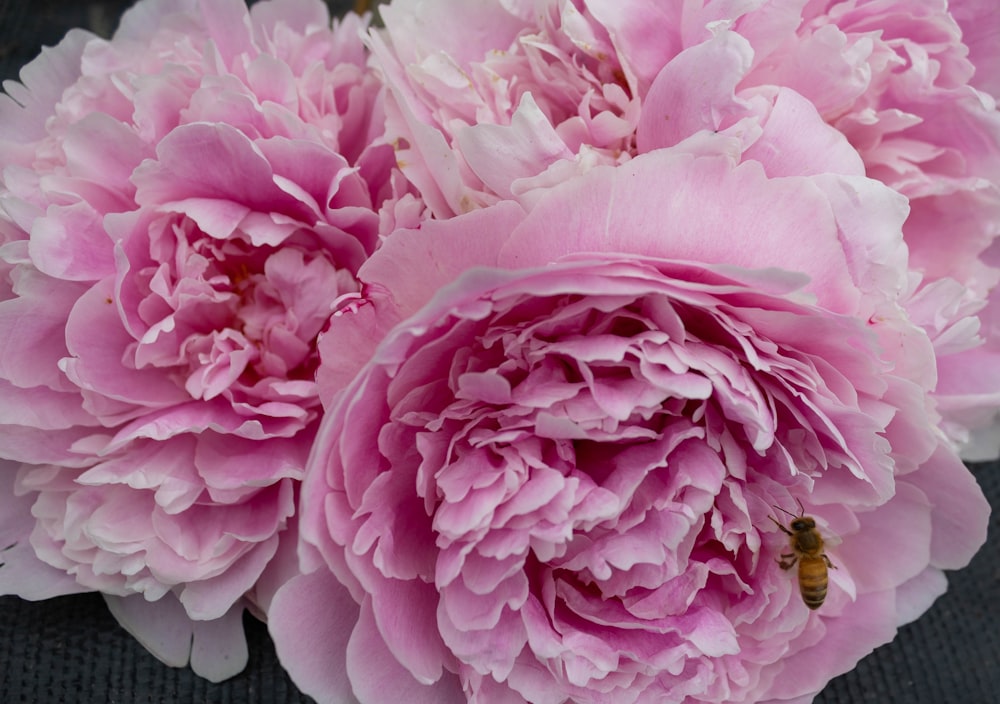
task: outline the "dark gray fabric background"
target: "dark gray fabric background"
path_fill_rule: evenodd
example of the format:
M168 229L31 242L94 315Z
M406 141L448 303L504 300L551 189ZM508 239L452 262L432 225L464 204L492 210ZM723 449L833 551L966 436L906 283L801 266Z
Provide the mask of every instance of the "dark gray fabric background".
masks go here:
M299 704L313 701L299 692L280 668L264 625L247 616L246 621L251 660L246 672L222 684L210 684L186 670L163 666L117 626L98 595L89 594L33 603L10 597L0 597L0 701L4 704L80 703L149 704L211 703L226 704ZM995 704L1000 698L1000 518L991 518L990 540L967 569L950 575L950 589L922 619L902 629L896 640L863 660L855 670L833 681L816 700L816 704ZM41 46L55 44L70 27L81 26L106 36L112 32L122 10L132 3L119 0L99 2L0 0L0 79L16 78L18 69L37 54ZM978 465L973 469L995 511L1000 505L1000 463ZM352 6L351 0L332 0L328 3L336 13Z

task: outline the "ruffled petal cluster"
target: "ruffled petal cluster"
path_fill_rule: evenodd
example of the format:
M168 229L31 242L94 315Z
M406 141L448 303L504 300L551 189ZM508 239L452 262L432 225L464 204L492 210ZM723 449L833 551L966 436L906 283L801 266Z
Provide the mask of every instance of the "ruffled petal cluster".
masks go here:
M989 506L936 423L933 404L934 349L890 293L854 261L852 223L866 221L870 251L896 251L905 214L897 194L872 180L841 176L768 178L759 164L665 149L599 168L548 190L527 208L507 202L391 236L358 273L364 287L356 302L336 315L322 341L321 379L333 401L319 431L302 493L303 575L288 582L275 596L269 623L281 656L302 688L322 700L453 702L748 702L807 699L930 605L945 587L942 570L963 565L984 541ZM795 574L777 564L790 545L780 527L801 511L814 518L828 544L829 594L818 612L802 603ZM727 204L724 221L711 216L719 200ZM858 317L864 304L880 309L879 316ZM322 663L308 655L319 644L327 649ZM316 616L317 603L338 615ZM784 250L786 268L771 265Z
M1000 229L1000 114L988 90L993 60L984 3L957 3L958 24L945 0L707 3L662 3L649 0L536 0L518 3L397 0L384 9L386 29L372 34L371 43L390 91L387 108L388 130L396 142L401 167L438 217L447 217L506 198L523 197L600 164L619 164L651 149L698 143L716 132L739 137L743 159L765 162L770 176L802 172L816 151L843 151L838 172L862 171L908 197L911 211L903 230L910 250L912 306L922 309L933 299L938 319L923 321L938 350L942 427L958 445L970 444L970 431L989 425L1000 396L998 379L976 379L962 370L1000 363L986 307L1000 277L995 242ZM976 74L964 31L983 65Z
M236 0L142 2L126 14L116 35L106 41L76 30L29 65L0 98L0 282L0 456L24 463L11 489L32 503L22 536L43 562L73 577L80 588L149 600L180 599L181 613L198 620L220 619L254 587L295 510L296 494L321 409L314 375L319 361L316 342L338 297L358 291L355 272L377 245L380 227L418 215L422 206L395 183L393 149L382 141L381 85L367 66L363 19L353 14L334 24L318 0L277 0L248 7ZM21 584L15 591L36 599L42 584Z

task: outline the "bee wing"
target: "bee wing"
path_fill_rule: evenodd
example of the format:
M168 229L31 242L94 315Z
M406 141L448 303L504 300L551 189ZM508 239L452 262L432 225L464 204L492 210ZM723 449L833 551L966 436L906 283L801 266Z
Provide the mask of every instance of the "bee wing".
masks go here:
M839 546L843 543L843 539L835 533L826 529L821 529L821 534L823 538L825 548L835 548Z

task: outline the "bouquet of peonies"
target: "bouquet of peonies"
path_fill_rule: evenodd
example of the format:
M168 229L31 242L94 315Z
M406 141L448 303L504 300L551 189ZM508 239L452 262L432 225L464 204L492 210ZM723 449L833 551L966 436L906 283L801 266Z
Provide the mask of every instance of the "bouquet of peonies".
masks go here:
M33 599L98 590L119 622L161 660L219 682L245 667L244 609L267 621L281 661L300 688L321 702L505 703L804 702L927 609L984 542L989 508L963 460L1000 456L1000 17L986 0L393 0L371 14L335 18L316 0L139 0L109 41L76 29L25 67L0 97L0 459L0 592Z

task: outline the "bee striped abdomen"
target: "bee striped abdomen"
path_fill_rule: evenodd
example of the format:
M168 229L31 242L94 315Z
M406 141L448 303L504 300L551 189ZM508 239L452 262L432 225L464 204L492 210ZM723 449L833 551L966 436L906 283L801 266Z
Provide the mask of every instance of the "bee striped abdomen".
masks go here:
M798 578L801 596L804 602L808 608L814 610L820 607L826 598L828 586L828 575L826 563L823 558L799 558Z
M788 535L791 552L783 554L777 561L782 569L789 570L798 562L798 579L801 597L810 610L818 609L825 601L828 588L828 568L835 568L824 552L824 543L813 517L805 516L800 502L801 513L797 516L777 507L794 518L787 528L772 516L768 518L783 532Z

